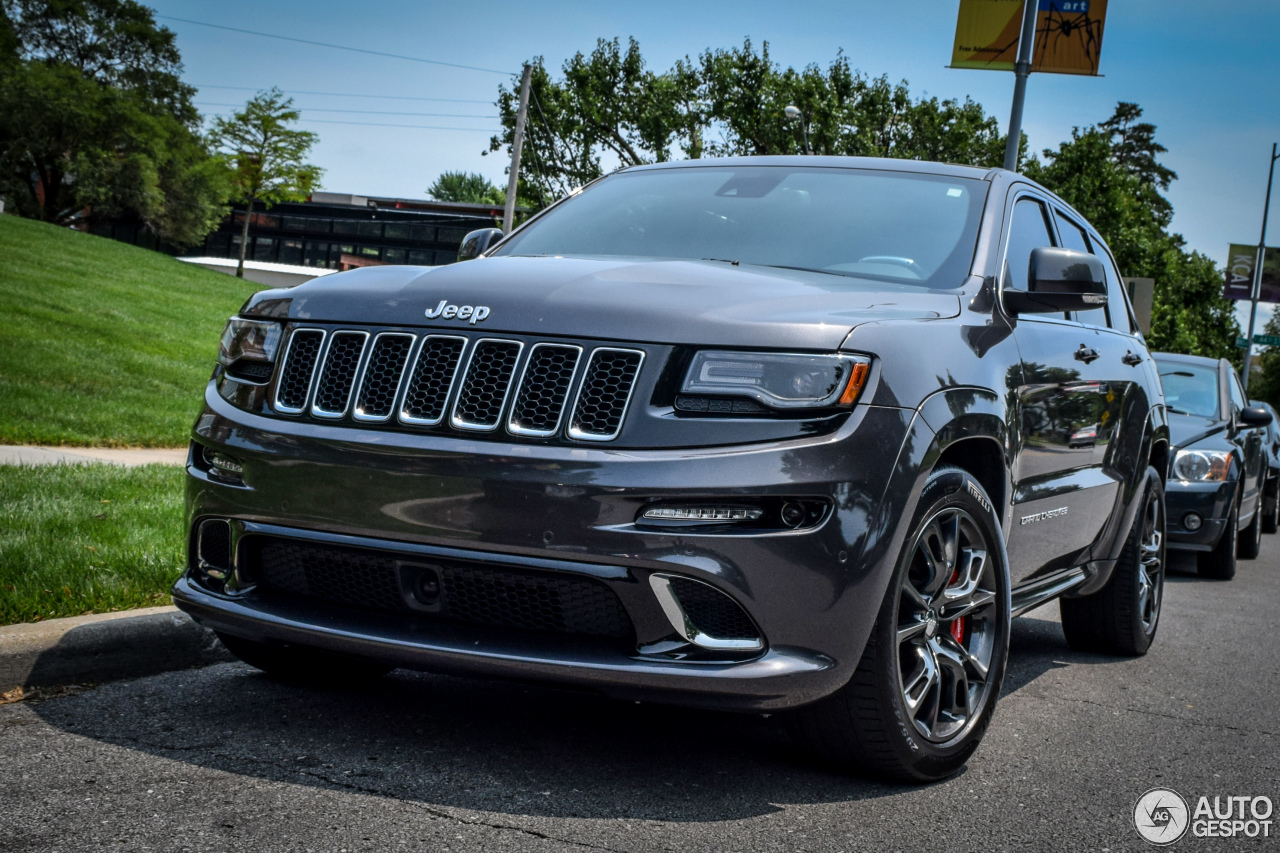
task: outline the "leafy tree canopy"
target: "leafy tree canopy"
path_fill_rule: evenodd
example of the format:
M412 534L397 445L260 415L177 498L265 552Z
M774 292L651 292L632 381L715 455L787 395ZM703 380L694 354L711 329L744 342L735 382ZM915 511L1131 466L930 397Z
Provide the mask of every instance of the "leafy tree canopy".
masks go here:
M484 175L459 171L446 171L439 176L427 190L427 194L433 199L446 202L462 202L484 204L501 205L505 203L506 191L492 184Z

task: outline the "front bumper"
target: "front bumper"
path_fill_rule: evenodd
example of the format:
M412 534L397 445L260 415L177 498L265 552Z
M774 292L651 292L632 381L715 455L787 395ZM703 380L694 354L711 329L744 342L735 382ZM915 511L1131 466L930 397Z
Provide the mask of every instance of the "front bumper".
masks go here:
M901 544L900 522L917 486L916 459L898 464L908 433L917 454L933 437L910 410L860 406L835 433L805 439L711 449L626 451L370 431L257 416L230 406L211 385L193 435L197 443L233 455L244 465L244 486L222 483L188 460L188 525L210 517L234 519L234 530L323 539L341 545L453 554L461 559L594 577L615 589L637 631L635 649L528 631L518 632L370 611L249 591L239 595L214 594L188 574L173 589L175 604L210 628L251 639L310 645L414 668L542 680L592 687L614 695L750 710L776 710L810 703L840 688L852 676L878 611ZM761 631L765 649L753 657L728 661L650 653L672 629L647 591L654 572L686 576L710 584L737 602ZM799 531L713 534L643 529L634 524L639 509L652 500L782 497L829 499L834 509L820 526Z
M1167 547L1177 550L1208 551L1214 548L1225 531L1231 503L1237 490L1237 484L1234 480L1223 482L1191 482L1171 479L1166 482ZM1203 519L1200 528L1196 530L1189 529L1184 522L1191 512Z

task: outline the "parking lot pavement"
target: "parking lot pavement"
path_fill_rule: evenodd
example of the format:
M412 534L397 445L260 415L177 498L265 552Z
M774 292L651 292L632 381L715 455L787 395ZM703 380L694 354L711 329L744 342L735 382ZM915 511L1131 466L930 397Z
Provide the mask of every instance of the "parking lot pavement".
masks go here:
M1261 559L1243 562L1234 582L1204 582L1184 567L1171 577L1157 643L1144 659L1119 659L1073 653L1065 646L1054 604L1016 622L1010 673L990 732L966 771L944 783L918 788L873 784L812 769L797 758L776 720L637 704L537 687L399 672L371 688L318 690L282 685L234 663L106 685L57 699L0 706L0 847L7 851L160 850L238 851L553 850L679 851L1145 849L1130 821L1137 797L1152 787L1169 787L1188 797L1246 795L1280 798L1280 624L1280 537L1266 537ZM1174 849L1275 849L1276 841L1187 838Z

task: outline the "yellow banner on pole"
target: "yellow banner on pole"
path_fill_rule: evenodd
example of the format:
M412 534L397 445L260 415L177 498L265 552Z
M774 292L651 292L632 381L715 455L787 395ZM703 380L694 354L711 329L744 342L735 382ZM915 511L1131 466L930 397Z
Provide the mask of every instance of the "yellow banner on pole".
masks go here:
M1016 61L1024 4L1023 0L960 0L951 67L1012 71Z
M1097 75L1108 0L1029 0L1038 4L1032 66L1033 72ZM960 0L951 67L1011 71L1015 69L1024 5L1023 0Z

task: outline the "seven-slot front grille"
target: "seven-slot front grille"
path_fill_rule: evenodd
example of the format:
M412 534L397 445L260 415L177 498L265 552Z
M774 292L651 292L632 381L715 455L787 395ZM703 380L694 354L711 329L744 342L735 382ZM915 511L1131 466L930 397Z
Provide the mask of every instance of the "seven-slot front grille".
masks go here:
M372 335L366 330L300 328L293 330L278 372L273 403L277 412L337 420L348 416L359 423L397 423L412 427L437 427L447 420L452 429L482 432L502 428L516 436L548 438L564 434L579 441L609 441L619 435L644 357L644 351L614 347L584 348L575 344L487 338L470 339L461 335L385 331Z
M633 635L632 623L614 591L601 581L577 575L451 561L422 563L406 555L271 537L251 537L244 551L247 571L262 588L280 593L315 598L338 604L385 611L418 612L424 619L439 618L502 627L625 639ZM429 564L439 579L438 611L426 614L409 606L412 574Z

